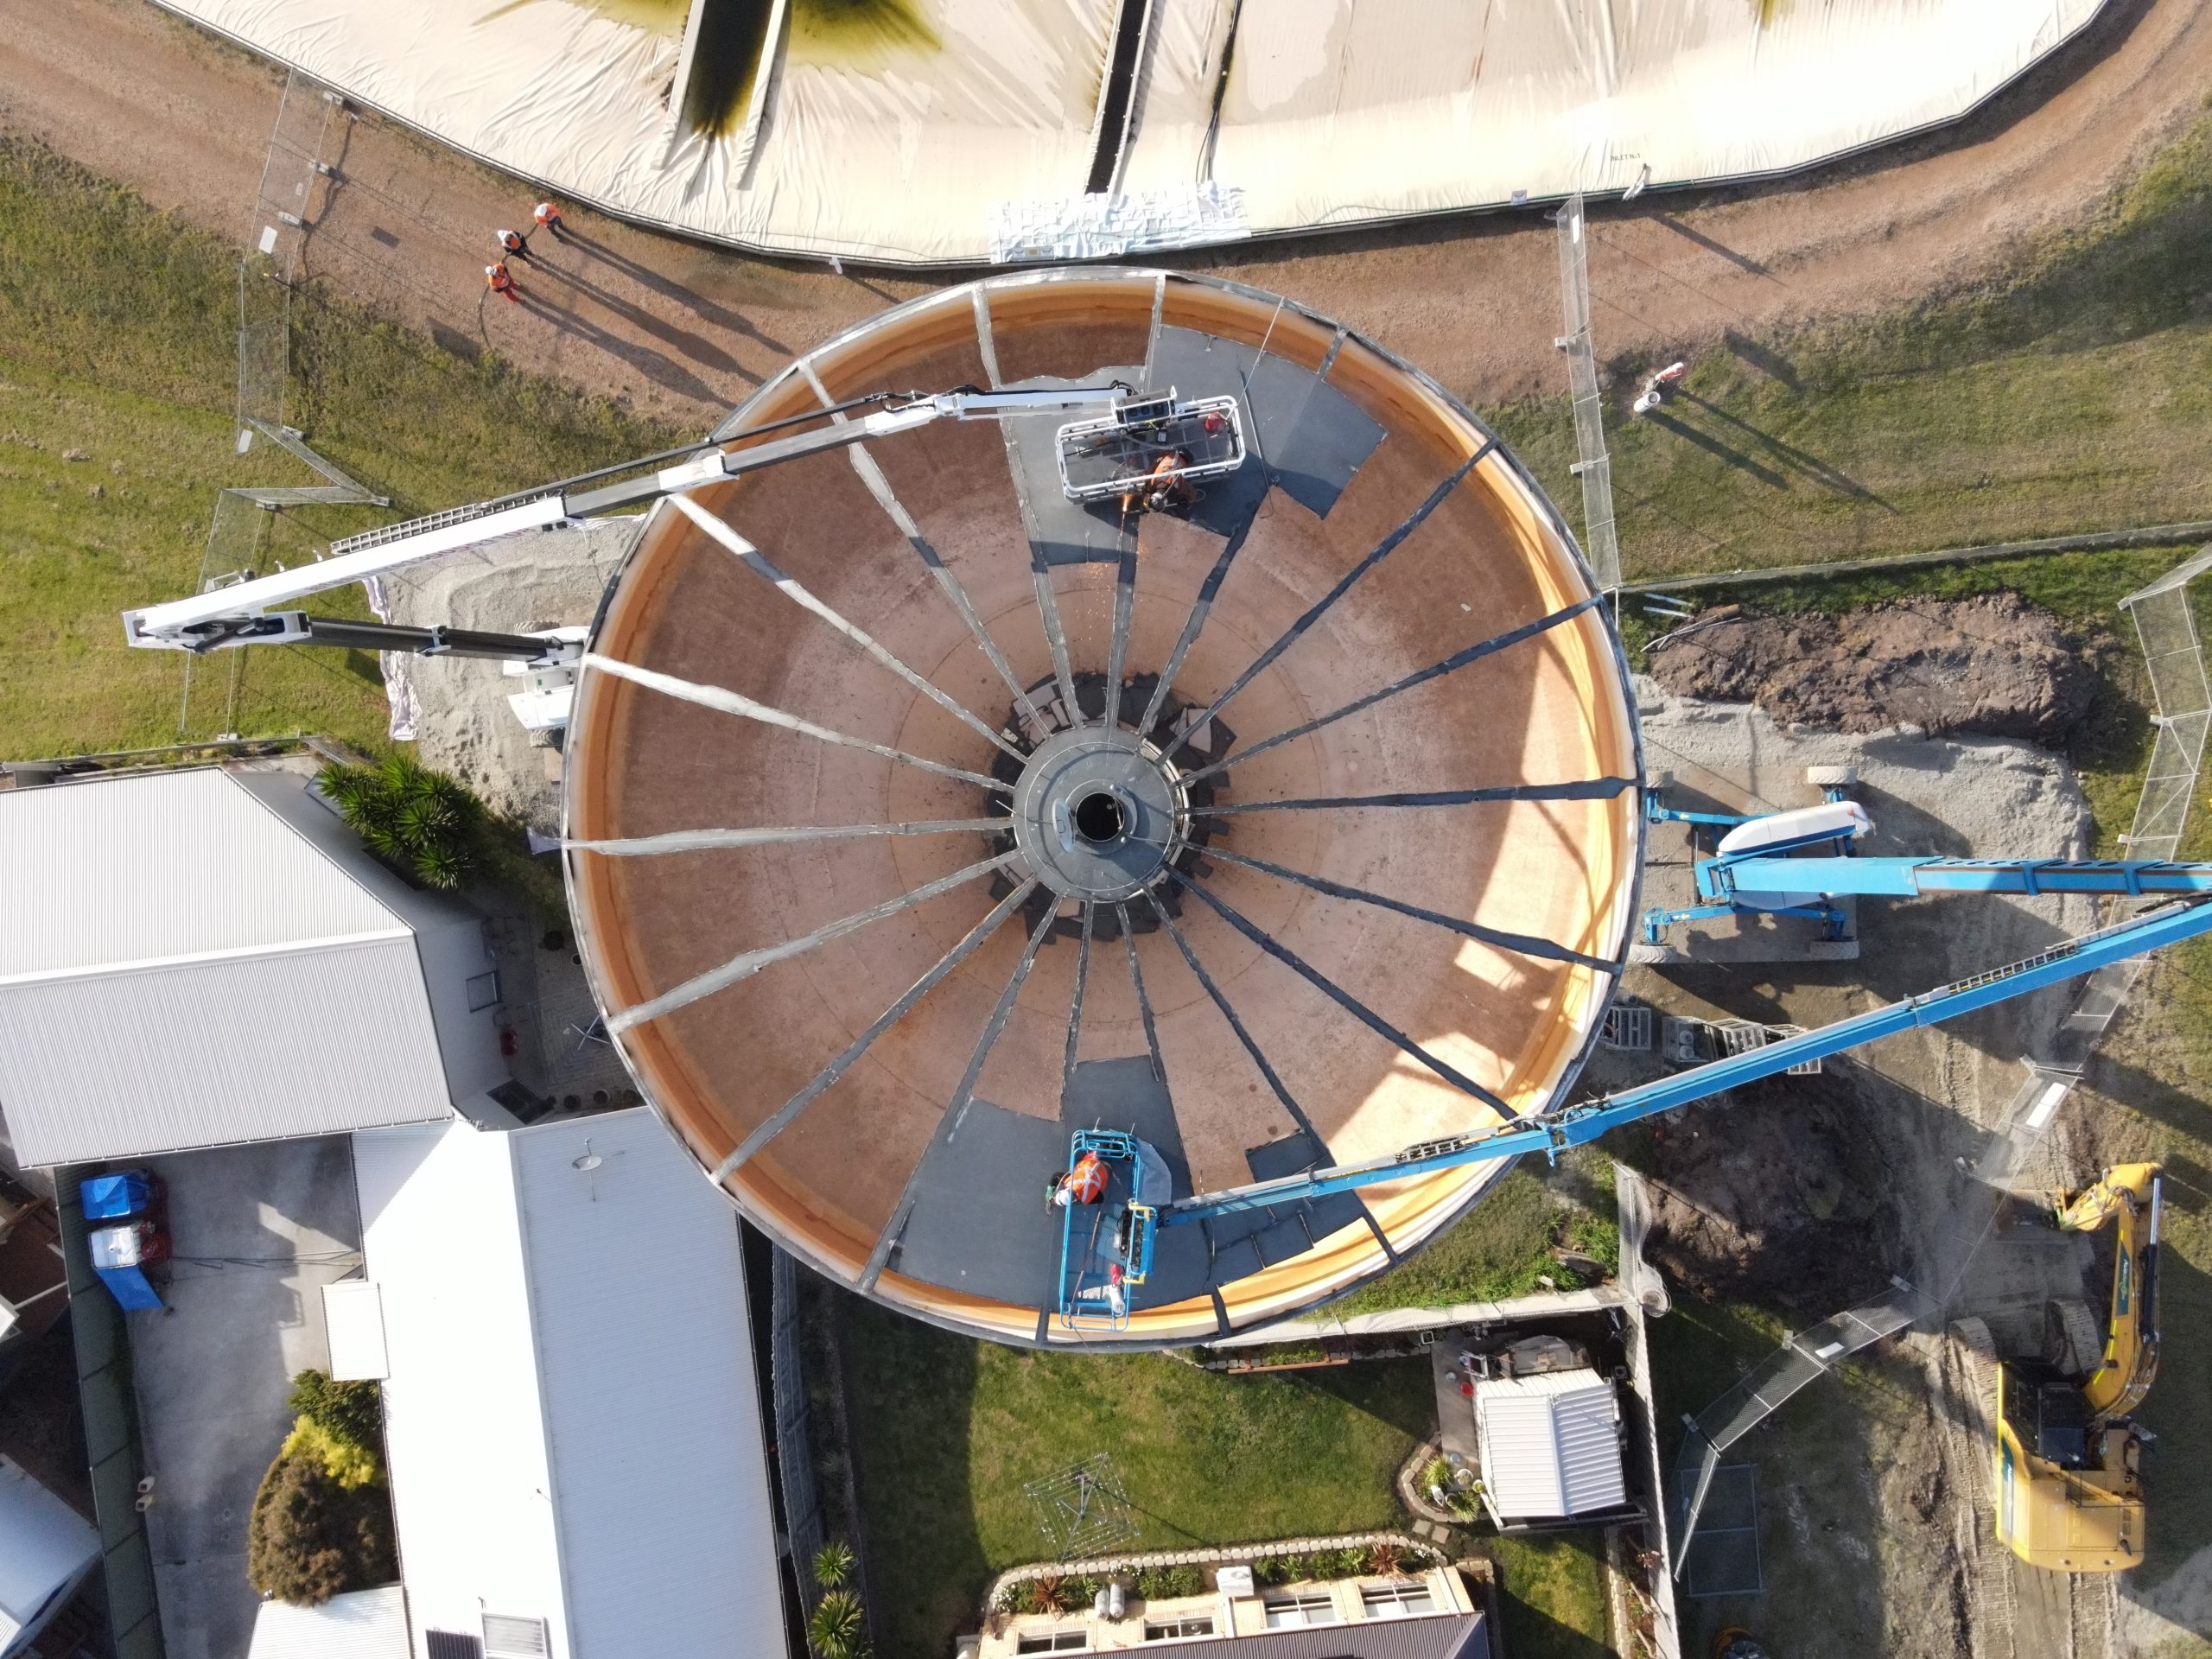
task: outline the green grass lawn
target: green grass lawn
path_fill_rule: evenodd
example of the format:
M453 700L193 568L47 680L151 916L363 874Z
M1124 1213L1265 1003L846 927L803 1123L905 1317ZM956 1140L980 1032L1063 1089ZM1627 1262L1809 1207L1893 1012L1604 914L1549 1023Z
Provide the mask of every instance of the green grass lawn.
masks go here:
M232 727L249 735L318 730L371 748L382 744L385 704L372 658L291 649L232 653L198 665L189 731L180 733L183 659L124 645L119 611L190 592L198 579L216 492L226 486L315 481L289 456L232 452L238 277L232 250L31 143L0 138L0 758L23 758L165 743ZM408 512L439 509L661 448L683 435L617 406L512 371L490 354L460 355L327 295L296 296L292 388L287 416L322 452ZM305 562L326 539L390 518L375 510L321 508L270 515L262 566ZM329 614L365 614L357 588L317 601Z
M1602 1537L1596 1534L1565 1533L1494 1538L1487 1548L1499 1573L1503 1649L1514 1659L1599 1659L1612 1651L1608 1644L1609 1615L1605 1587Z
M1560 1289L1581 1282L1551 1254L1555 1243L1589 1255L1613 1271L1618 1268L1618 1233L1613 1202L1610 1158L1580 1151L1548 1173L1539 1165L1523 1165L1497 1181L1475 1210L1417 1255L1327 1309L1332 1314L1351 1315L1405 1307L1437 1307L1527 1295L1544 1289L1539 1279L1548 1276Z
M1135 1548L1235 1542L1402 1526L1405 1519L1391 1488L1395 1470L1433 1424L1433 1381L1427 1360L1376 1363L1299 1373L1232 1378L1160 1357L1084 1357L1037 1353L967 1340L850 1297L843 1297L854 1457L869 1549L874 1613L888 1651L922 1659L945 1652L957 1630L973 1628L988 1579L1003 1568L1054 1557L1022 1488L1103 1450L1111 1452L1141 1529Z
M2025 250L1978 288L1935 299L1876 323L1738 334L1699 353L1681 394L1654 418L1630 419L1627 401L1649 365L1637 358L1611 365L1618 395L1608 413L1620 543L1631 577L1775 565L2212 518L2212 116L2158 158L2093 221ZM1580 491L1567 470L1575 451L1564 398L1491 410L1492 422L1579 524Z

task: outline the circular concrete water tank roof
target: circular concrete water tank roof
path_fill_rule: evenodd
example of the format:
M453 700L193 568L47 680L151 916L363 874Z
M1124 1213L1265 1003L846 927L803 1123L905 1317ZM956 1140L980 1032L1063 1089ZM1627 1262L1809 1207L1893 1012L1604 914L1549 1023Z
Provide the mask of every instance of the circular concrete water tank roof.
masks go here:
M597 619L566 745L567 870L594 991L640 1088L750 1219L820 1271L913 1313L998 1340L1099 1344L1054 1319L1059 1230L1044 1200L1077 1128L1129 1128L1160 1150L1180 1194L1381 1156L1558 1103L1593 1039L1629 937L1642 839L1635 713L1616 636L1560 516L1481 423L1430 380L1361 338L1275 296L1180 274L1082 270L953 288L887 312L802 359L730 418L723 436L877 391L1106 384L1236 401L1245 461L1159 512L1068 499L1054 459L1064 413L935 424L769 468L658 506ZM1483 1164L1296 1206L1168 1230L1119 1344L1189 1344L1313 1307L1385 1269L1465 1211L1500 1171Z

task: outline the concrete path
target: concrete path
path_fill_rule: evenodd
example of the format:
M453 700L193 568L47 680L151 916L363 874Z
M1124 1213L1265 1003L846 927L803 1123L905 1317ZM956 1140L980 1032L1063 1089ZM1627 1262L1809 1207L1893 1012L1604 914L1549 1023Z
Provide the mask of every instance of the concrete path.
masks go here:
M259 1599L245 1580L246 1530L255 1492L291 1425L286 1401L296 1372L329 1364L320 1287L358 1268L360 1236L349 1141L342 1136L264 1143L181 1154L148 1161L168 1182L175 1255L165 1312L130 1313L130 1337L147 1465L157 1484L148 1518L167 1659L239 1659L246 1651Z

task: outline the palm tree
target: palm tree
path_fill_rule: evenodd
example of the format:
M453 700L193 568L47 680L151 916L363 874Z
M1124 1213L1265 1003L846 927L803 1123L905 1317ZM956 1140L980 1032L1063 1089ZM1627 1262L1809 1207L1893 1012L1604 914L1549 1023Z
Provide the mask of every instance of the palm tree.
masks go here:
M849 1591L840 1589L829 1592L817 1606L808 1629L809 1641L821 1659L866 1659L868 1645L863 1610L859 1599Z
M832 1540L822 1545L815 1554L811 1565L813 1576L818 1586L826 1591L835 1589L845 1584L854 1570L855 1560L851 1548L841 1541Z
M395 754L377 767L327 766L318 777L319 785L374 855L405 868L426 886L449 890L461 887L474 873L479 855L475 836L481 811L476 800L459 783L404 754Z

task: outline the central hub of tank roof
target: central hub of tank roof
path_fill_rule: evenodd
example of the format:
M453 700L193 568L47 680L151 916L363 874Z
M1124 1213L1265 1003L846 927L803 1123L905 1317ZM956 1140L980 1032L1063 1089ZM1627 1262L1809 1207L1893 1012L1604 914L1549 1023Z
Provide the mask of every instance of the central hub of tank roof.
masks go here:
M1055 893L1084 902L1128 900L1145 890L1183 849L1186 813L1178 774L1155 746L1126 728L1084 726L1058 733L1032 753L1015 788L1010 816L1014 838L1027 869Z

